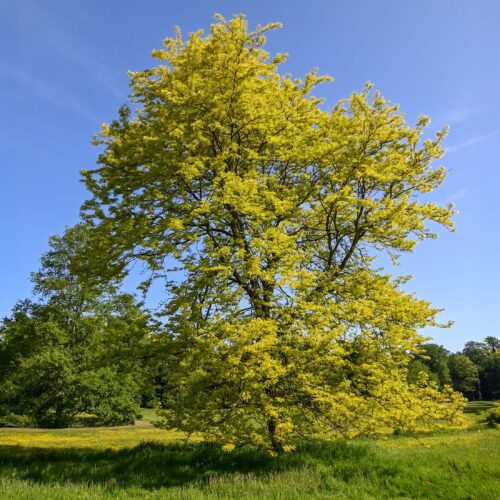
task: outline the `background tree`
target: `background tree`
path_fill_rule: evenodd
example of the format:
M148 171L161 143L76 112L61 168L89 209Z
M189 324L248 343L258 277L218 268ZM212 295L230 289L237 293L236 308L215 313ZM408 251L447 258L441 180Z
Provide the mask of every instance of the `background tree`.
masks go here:
M484 342L490 351L492 353L496 353L499 349L500 351L500 339L497 338L493 336L489 336L485 337Z
M206 38L196 31L184 42L179 33L153 54L161 62L157 67L131 74L132 99L138 110L134 115L124 106L117 120L105 126L95 142L104 146L97 170L82 172L93 197L83 207L87 219L98 224L96 239L112 247L108 268L122 273L130 262L140 260L157 276L163 276L167 267L177 273L166 277L169 301L165 311L168 323L165 339L172 388L165 402L167 425L225 442L228 448L247 442L277 450L290 450L300 438L320 432L334 436L375 432L381 425L413 430L418 422L455 418L463 400L448 389L441 393L422 376L416 384L406 384L409 354L418 351L423 339L416 330L435 323L436 309L400 289L401 282L371 267L373 250L389 252L393 257L413 249L417 240L436 236L427 227L428 221L450 227L451 208L417 200L418 194L430 192L444 180L445 170L431 168L432 161L442 155L442 131L435 139L419 140L427 119L422 116L413 128L378 92L370 96L369 87L326 112L312 93L316 85L328 79L309 72L303 81L280 75L277 68L286 56L271 57L264 51L265 33L278 25L270 25L249 33L243 16L227 21L220 17Z
M90 413L102 424L132 423L138 413L141 393L148 382L143 360L149 337L149 318L131 295L117 293L116 283L104 282L92 276L89 266L85 264L85 249L89 235L88 227L82 224L67 230L63 236L50 238L50 250L43 255L40 271L33 274L34 288L42 301L36 303L25 301L16 306L11 317L5 319L0 327L0 378L2 382L0 397L4 411L30 416L37 425L60 427L70 424L78 413Z
M447 384L451 384L452 380L448 363L450 353L442 346L431 343L427 343L422 346L422 350L419 358L429 369L431 373L435 374L438 383L442 386Z
M489 400L495 400L500 398L500 353L499 348L500 344L500 340L493 336L487 336L483 342L479 342L471 341L466 343L462 353L473 361L478 368L482 399Z
M491 352L484 362L480 369L481 387L483 399L492 400L496 400L500 399L500 352L496 350Z
M489 354L489 350L487 345L482 342L470 341L465 344L462 354L466 356L473 361L476 365L480 366L484 364Z
M56 319L57 315L53 308L25 301L15 306L11 317L4 319L0 328L0 398L3 414L29 415L36 423L59 427L65 425L78 410L72 411L74 405L68 400L72 397L67 390L74 379L74 365L68 355L62 347L68 337Z
M451 376L451 382L454 389L460 392L469 399L475 400L477 398L481 399L480 383L478 367L467 357L459 354L451 354L448 359L449 372Z
M408 368L407 379L409 383L413 384L417 383L420 377L422 372L431 380L438 385L439 381L436 374L432 373L428 366L419 359L415 359L410 362Z

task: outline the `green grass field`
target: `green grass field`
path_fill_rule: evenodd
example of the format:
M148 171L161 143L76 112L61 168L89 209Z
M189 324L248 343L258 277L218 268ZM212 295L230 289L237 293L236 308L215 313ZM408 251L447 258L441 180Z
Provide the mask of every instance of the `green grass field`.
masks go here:
M467 404L466 410L465 408L465 413L471 413L478 414L495 406L495 402L493 401L472 401Z
M401 436L375 440L361 439L328 443L311 441L293 454L272 458L266 453L249 449L242 449L230 454L222 452L218 447L201 442L185 444L181 434L155 428L148 422L156 417L147 410L138 425L116 428L92 428L53 430L33 429L0 429L0 499L52 499L179 498L262 498L285 499L314 498L350 498L355 499L388 498L487 499L500 499L500 432L477 423L477 416L469 415L470 427L466 430L449 430L418 438Z

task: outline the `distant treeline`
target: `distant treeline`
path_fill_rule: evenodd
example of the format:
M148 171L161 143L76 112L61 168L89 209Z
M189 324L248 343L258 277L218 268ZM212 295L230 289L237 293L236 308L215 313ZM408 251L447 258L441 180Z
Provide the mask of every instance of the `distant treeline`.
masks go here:
M410 364L408 376L410 382L416 381L420 372L425 372L441 386L450 385L470 400L495 400L500 399L500 339L488 335L483 342L469 341L461 352L451 353L442 346L432 343L423 345L421 354Z

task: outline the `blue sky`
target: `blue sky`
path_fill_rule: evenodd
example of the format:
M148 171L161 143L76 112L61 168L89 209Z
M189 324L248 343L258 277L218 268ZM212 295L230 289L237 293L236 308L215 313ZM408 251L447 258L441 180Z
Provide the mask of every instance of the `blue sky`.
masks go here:
M152 65L150 54L178 24L185 33L209 26L215 11L227 16L245 12L252 26L280 20L285 28L269 35L268 50L290 53L284 71L300 76L315 66L336 80L320 90L330 106L370 80L389 100L399 103L410 122L420 113L432 116L431 132L448 123L451 129L445 145L449 150L440 163L451 171L444 185L431 196L438 202L454 201L460 213L455 218L457 231L420 244L414 254L404 256L396 273L415 275L407 288L446 311L440 319L456 321L452 329L429 331L436 341L455 351L468 339L480 340L487 335L500 336L499 320L500 172L500 2L496 0L421 0L417 2L394 0L222 1L98 0L0 0L0 107L0 227L3 243L0 247L1 276L0 315L6 315L17 300L30 295L29 273L37 269L41 253L47 249L47 237L77 222L79 207L87 195L79 180L79 169L94 167L97 151L89 142L104 121L111 121L128 94L126 70L141 70Z

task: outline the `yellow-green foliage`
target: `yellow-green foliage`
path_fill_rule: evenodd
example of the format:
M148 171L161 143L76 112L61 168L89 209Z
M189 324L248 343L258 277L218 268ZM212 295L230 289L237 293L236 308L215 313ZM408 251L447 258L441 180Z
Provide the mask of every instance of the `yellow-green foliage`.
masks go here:
M247 442L274 450L291 451L299 440L318 433L332 437L377 433L388 428L410 431L460 418L464 399L446 387L442 392L424 376L415 384L406 384L407 364L424 339L417 330L435 323L436 309L400 289L401 283L371 266L376 251L394 256L413 249L417 240L436 236L428 227L428 221L450 228L452 209L418 198L440 185L446 175L443 168L432 168L432 161L444 154L440 143L446 131L439 132L435 139L420 140L427 118L421 117L415 126L408 125L397 108L368 86L328 111L312 93L316 85L329 79L311 72L302 80L280 75L278 68L287 56L270 57L264 49L265 33L278 25L270 25L249 33L243 16L227 21L220 17L206 36L196 31L185 42L179 33L153 54L161 63L153 69L130 74L133 97L139 108L135 115L123 107L119 119L104 127L96 142L104 146L99 168L83 174L94 197L84 206L88 217L100 220L101 251L107 246L119 269L132 260L141 259L153 272L163 275L165 267L183 271L182 278L169 285L168 332L162 339L171 372L171 390L165 413L167 425L190 433L198 432L230 449Z

